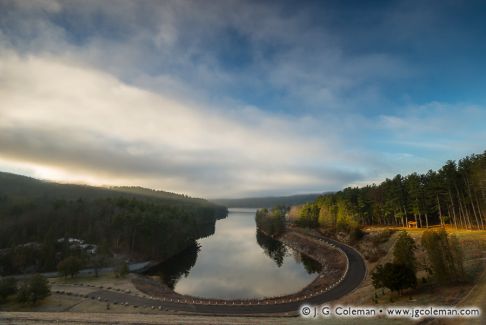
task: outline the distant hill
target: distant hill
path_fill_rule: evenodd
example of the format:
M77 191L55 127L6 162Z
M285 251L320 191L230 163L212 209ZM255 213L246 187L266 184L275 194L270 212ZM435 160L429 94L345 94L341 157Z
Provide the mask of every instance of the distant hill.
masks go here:
M309 194L304 194L285 196L254 197L245 198L227 199L214 199L210 201L224 206L230 208L262 208L266 207L268 208L276 206L288 206L302 204L308 202L312 202L322 193L313 193Z
M74 254L82 254L65 247L58 247L57 240L62 237L77 238L104 248L104 254L127 256L136 260L163 260L194 244L195 240L213 234L216 220L227 216L227 208L200 198L192 198L185 195L136 187L124 187L108 188L70 184L61 184L8 173L0 172L0 252L0 275L24 273L27 269L33 272L53 271L61 259Z
M25 176L10 173L0 172L0 195L8 195L9 197L28 198L44 198L69 200L78 199L98 199L112 197L131 197L149 199L157 199L161 202L196 203L194 204L213 205L206 200L198 198L193 198L186 195L163 191L149 189L141 187L98 187L85 185L71 184L64 184L41 180Z
M159 190L155 190L136 186L123 186L119 187L111 187L108 189L115 191L124 193L128 193L138 195L163 199L168 199L185 201L189 201L208 202L207 200L199 198L195 198L188 196L184 194L180 194L176 193Z

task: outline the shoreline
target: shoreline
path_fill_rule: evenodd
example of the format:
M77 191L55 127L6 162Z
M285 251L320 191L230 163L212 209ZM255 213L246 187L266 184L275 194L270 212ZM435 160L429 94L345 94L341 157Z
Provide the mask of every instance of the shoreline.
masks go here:
M346 274L347 268L347 257L343 252L327 243L298 233L292 230L288 230L279 237L274 239L278 240L287 246L299 252L308 256L318 262L323 267L317 277L303 288L294 293L278 296L260 298L226 299L207 298L180 294L171 289L165 285L147 276L142 275L138 275L132 279L133 285L141 292L155 298L169 299L169 301L197 301L201 303L218 304L269 304L286 303L291 301L304 300L317 293L323 293L335 287L343 279Z

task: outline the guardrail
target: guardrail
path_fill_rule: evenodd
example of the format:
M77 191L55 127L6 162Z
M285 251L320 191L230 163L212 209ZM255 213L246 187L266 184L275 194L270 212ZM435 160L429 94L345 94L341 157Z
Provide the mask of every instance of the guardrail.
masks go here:
M194 296L168 297L157 298L147 295L143 295L136 293L132 293L130 289L115 288L108 286L99 286L88 284L79 283L69 284L57 284L63 286L75 286L101 289L148 300L145 307L149 307L155 309L163 310L163 306L160 305L161 302L166 302L182 304L217 305L235 305L239 306L262 305L274 305L302 301L324 293L334 288L344 280L349 270L349 259L342 249L322 238L315 238L322 244L336 250L344 255L346 264L344 273L337 281L325 288L303 295L292 297L270 297L262 299L214 300ZM102 299L101 296L97 296L92 294L80 294L69 292L62 290L56 290L55 293L59 294L63 294L85 298L90 298L94 300L127 306L131 306L126 302L110 301L106 298ZM133 305L134 309L139 306Z

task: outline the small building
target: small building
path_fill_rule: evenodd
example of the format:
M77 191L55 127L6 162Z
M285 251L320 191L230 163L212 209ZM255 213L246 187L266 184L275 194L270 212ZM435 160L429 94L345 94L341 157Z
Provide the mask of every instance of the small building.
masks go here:
M60 238L56 241L59 243L69 243L69 248L72 249L80 249L85 251L89 254L94 255L97 253L98 246L94 244L86 243L84 240L75 238Z
M408 221L408 228L418 228L417 222L415 221Z
M75 238L66 238L62 237L64 238L60 238L56 241L59 242L57 243L68 242L69 244L80 245L84 244L84 240L79 239Z

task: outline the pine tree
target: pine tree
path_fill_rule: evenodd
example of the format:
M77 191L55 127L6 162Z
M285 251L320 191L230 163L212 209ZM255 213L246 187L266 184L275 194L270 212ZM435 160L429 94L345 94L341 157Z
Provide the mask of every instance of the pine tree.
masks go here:
M398 264L404 265L406 266L415 273L416 273L417 266L415 254L417 247L413 239L406 231L402 231L399 236L395 244L393 254L394 258L393 263Z

